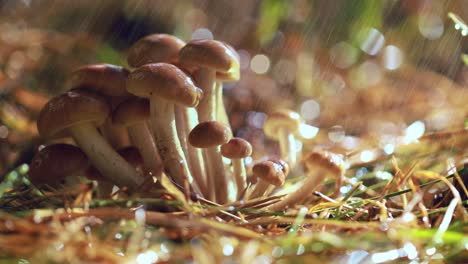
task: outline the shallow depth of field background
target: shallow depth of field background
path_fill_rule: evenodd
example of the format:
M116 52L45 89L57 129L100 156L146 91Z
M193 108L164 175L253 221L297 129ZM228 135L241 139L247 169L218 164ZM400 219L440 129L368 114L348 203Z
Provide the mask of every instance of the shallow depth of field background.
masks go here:
M240 81L224 86L225 102L235 134L251 141L255 149L254 157L279 151L277 145L265 138L261 128L267 113L275 109L288 108L298 111L309 125L302 132L305 141L321 140L320 148L352 150L358 143L358 137L374 138L373 144L391 152L391 137L404 131L419 134L430 131L464 128L468 114L468 70L462 59L462 53L468 53L466 32L456 27L447 14L452 11L464 20L468 21L468 0L406 0L366 1L356 0L312 1L300 0L230 1L226 0L172 1L160 0L148 1L103 1L13 0L0 2L0 179L8 171L18 165L29 161L40 144L34 122L39 110L49 97L64 91L67 74L80 65L99 62L126 65L126 50L139 38L152 33L166 33L173 34L187 41L194 38L213 38L225 41L234 46L240 55L242 72ZM301 147L314 149L316 144L312 143Z

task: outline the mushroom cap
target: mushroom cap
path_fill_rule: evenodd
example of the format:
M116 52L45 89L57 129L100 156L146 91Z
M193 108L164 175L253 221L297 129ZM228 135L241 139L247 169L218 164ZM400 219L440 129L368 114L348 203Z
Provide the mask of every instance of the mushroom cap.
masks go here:
M286 177L287 177L290 171L290 169L289 164L285 161L281 159L277 158L270 158L269 160L282 166L282 170L285 176Z
M133 146L129 146L127 147L121 148L116 151L130 164L136 168L138 167L142 167L143 165L143 158L138 149L139 148L137 148Z
M168 63L176 61L178 57L178 53L185 44L185 42L178 38L174 36L166 34L153 34L145 37L139 40L129 48L128 53L127 60L129 65L133 67L139 67L145 64L153 63L164 62Z
M241 138L235 137L233 138L232 138L226 143L221 146L221 154L225 157L232 159L241 159L250 156L252 153L252 147L250 143L246 140Z
M119 104L113 112L112 119L114 124L126 126L129 126L136 123L143 122L150 119L150 109L149 100L145 98L136 97L132 97Z
M64 130L78 124L89 122L96 124L96 126L101 125L110 114L110 108L104 97L90 91L84 90L73 90L52 98L44 107L41 111L38 118L37 123L39 134L46 139L55 136L61 136Z
M300 115L296 112L288 110L279 110L269 115L264 124L264 131L265 135L273 139L277 139L279 135L278 130L284 128L288 129L291 133L295 133L298 129L302 121Z
M182 70L173 65L165 63L156 63L152 64L147 64L138 68L130 74L127 80L127 91L139 97L150 97L154 95L176 103L191 107L197 106L202 96L202 91L200 88L196 87L191 78L186 75Z
M239 58L234 49L226 43L220 41L205 39L200 39L196 40L193 40L187 43L181 50L179 54L179 62L186 65L206 68L227 74L231 74L231 76L239 76L240 69Z
M253 174L259 178L275 186L279 186L283 185L286 177L283 171L283 166L275 162L268 160L267 161L263 161L255 164L252 169Z
M232 135L229 127L219 122L213 121L207 121L200 123L196 126L190 131L188 139L190 144L195 147L200 148L207 148L224 144L224 143L228 142Z
M129 71L123 67L110 64L91 64L79 68L72 73L68 83L69 89L88 89L102 94L108 96L124 96L128 95L126 88L126 80L129 74Z
M29 178L33 184L46 184L54 186L60 185L66 177L86 169L88 165L88 158L82 150L75 146L67 144L53 144L45 147L38 152L33 158L30 164L29 173Z
M308 171L310 171L322 169L328 171L337 177L341 177L344 172L345 164L342 155L337 154L325 151L321 152L314 151L307 154L303 161L304 161L306 167Z

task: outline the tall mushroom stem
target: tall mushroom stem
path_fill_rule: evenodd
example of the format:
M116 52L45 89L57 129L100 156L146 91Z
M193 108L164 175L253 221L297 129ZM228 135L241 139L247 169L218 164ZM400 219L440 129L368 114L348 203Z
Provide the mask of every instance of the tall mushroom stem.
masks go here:
M207 174L207 179L208 185L212 188L211 192L215 193L215 196L218 202L223 203L222 201L227 201L227 187L226 174L219 147L215 147L211 148L203 149L203 156L205 160L205 166ZM203 97L200 102L197 109L199 116L199 122L212 121L217 121L216 88L216 71L205 68L201 68L198 72L196 78L198 86L203 90Z
M203 96L197 108L198 113L200 122L210 121L214 121L217 119L216 104L216 93L215 95L216 87L216 81L215 83L216 75L216 71L204 68L200 68L200 70L196 74L195 78L198 86L203 90Z
M171 102L153 95L150 99L150 108L152 128L160 156L166 168L173 179L179 184L185 188L187 185L191 185L196 193L200 193L200 190L198 186L194 181L178 138L175 121L175 114L174 103Z
M224 104L223 97L223 86L222 82L218 81L217 80L215 89L216 103L217 119L218 121L227 125L230 127L230 124L226 109Z
M140 152L143 158L143 161L146 168L151 174L159 180L162 172L163 168L153 136L146 122L142 121L129 126L128 128L130 139L131 141Z
M107 141L100 135L95 127L88 123L83 123L69 128L70 132L77 143L89 158L91 162L101 173L103 175L120 186L125 186L132 190L136 190L144 181L144 177L136 172L136 170L114 151Z
M296 161L297 163L296 144L296 140L294 134L286 128L279 128L278 131L279 142L281 155L281 158L285 160L290 166L291 167L295 167Z
M203 159L203 155L201 149L191 146L188 142L188 136L191 130L197 125L198 121L198 117L197 113L195 109L182 106L175 106L175 110L177 130L180 142L183 150L186 156L190 171L192 172L192 175L197 183L204 197L209 198L213 198L211 192L208 187L207 182L206 176L205 163Z

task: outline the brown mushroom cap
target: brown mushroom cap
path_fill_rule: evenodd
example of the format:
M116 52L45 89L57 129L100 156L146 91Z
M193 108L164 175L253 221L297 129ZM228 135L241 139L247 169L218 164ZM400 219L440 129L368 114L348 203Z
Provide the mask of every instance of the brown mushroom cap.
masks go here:
M220 41L203 39L193 40L187 43L181 50L179 54L179 62L186 65L206 68L225 73L230 73L234 76L239 74L239 70L240 66L238 56L233 48L226 44Z
M250 143L246 140L241 138L234 137L229 140L230 141L226 143L221 146L221 153L224 157L232 159L241 159L250 156L252 153L252 147Z
M119 104L113 113L112 119L114 124L126 126L145 121L150 119L150 109L149 100L145 98L132 97Z
M49 138L57 135L65 129L81 123L91 122L96 124L96 126L103 123L110 113L110 108L104 97L92 92L84 90L73 90L53 98L47 103L41 111L38 118L37 124L40 135L45 138Z
M269 115L264 124L264 129L265 135L272 138L277 139L279 134L278 130L282 128L286 128L292 133L298 130L299 126L302 122L300 115L296 112L288 110L280 110Z
M66 144L53 144L45 147L38 152L31 161L29 171L29 178L33 184L48 184L54 186L58 185L66 177L85 169L88 165L88 159L84 152L75 146Z
M133 146L129 146L119 149L117 152L129 163L136 168L141 167L143 167L143 158L137 148Z
M224 143L228 142L231 137L231 132L228 126L219 122L213 121L208 121L197 124L199 125L195 126L189 134L189 138L188 139L190 144L195 147L200 148L207 148L224 144Z
M153 94L175 103L182 104L189 107L194 107L198 105L202 95L202 90L195 86L192 80L180 69L173 65L165 63L156 63L152 64L147 64L138 68L130 74L127 80L127 91L139 97L151 97Z
M70 89L87 89L109 96L124 96L128 95L126 88L126 80L129 74L128 70L119 66L108 64L93 64L91 65L83 66L74 71L71 75L68 85Z
M177 60L178 54L180 50L186 43L178 38L171 35L165 34L152 34L141 39L131 46L128 51L128 55L127 60L129 65L133 67L139 67L145 64L161 62L173 62Z
M284 184L285 179L285 175L283 172L283 168L284 167L279 164L272 161L266 160L268 161L263 161L255 164L252 169L253 174L259 178L271 184L276 186L280 186Z
M324 169L339 177L343 174L344 170L344 162L342 156L331 152L323 151L325 152L311 152L304 158L304 162L308 170L311 171L319 169Z
M282 170L285 176L286 177L287 177L290 171L290 169L289 164L285 161L281 159L277 158L270 158L269 160L280 165L281 167L282 165Z

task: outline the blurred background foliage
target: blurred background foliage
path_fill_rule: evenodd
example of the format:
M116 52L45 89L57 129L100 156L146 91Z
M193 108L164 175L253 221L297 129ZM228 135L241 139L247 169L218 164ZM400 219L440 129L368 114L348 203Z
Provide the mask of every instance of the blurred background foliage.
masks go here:
M277 152L277 146L264 137L261 128L267 112L285 107L298 111L311 126L327 136L321 137L311 130L303 135L305 139L321 140L320 148L352 150L358 145L342 139L358 137L371 137L378 146L384 144L383 139L396 134L414 122L424 122L426 131L463 128L468 113L467 98L468 72L461 55L467 52L467 38L463 38L468 32L456 29L447 14L452 11L463 20L468 20L468 2L464 0L348 0L320 1L296 0L266 0L262 1L242 0L185 0L171 1L163 0L119 1L1 0L0 5L0 175L24 162L28 162L39 145L34 121L40 109L49 97L66 89L66 77L75 68L83 64L103 62L126 66L126 50L139 38L152 33L166 33L173 34L187 41L194 38L214 38L228 42L237 49L241 59L242 77L239 82L225 85L225 100L236 135L249 139L254 145L257 153ZM304 147L315 148L314 144Z

